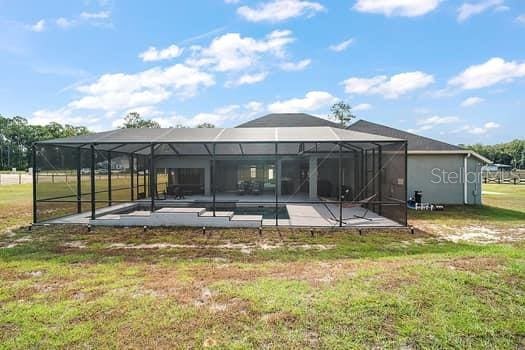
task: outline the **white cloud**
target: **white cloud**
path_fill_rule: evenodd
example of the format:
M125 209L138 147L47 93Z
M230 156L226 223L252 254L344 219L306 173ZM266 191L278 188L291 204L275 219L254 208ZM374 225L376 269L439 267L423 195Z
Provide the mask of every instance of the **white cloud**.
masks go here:
M265 80L268 75L268 72L259 72L261 73L249 74L245 74L241 75L238 79L232 81L232 80L226 82L225 86L228 87L256 84L257 83Z
M88 12L82 12L80 15L80 17L87 20L96 19L106 19L110 18L111 14L109 11L102 11L94 13Z
M77 126L86 126L92 130L99 131L100 118L94 115L80 113L69 108L66 107L55 110L43 109L35 111L31 116L28 121L31 124L42 125L46 125L52 122L57 122L63 124L67 124Z
M350 45L354 43L354 39L352 38L349 39L344 41L337 44L336 44L329 46L329 49L335 52L341 52L347 49Z
M304 98L295 98L287 100L274 102L269 105L268 108L269 111L274 113L297 112L312 112L328 106L338 101L336 97L327 92L321 91L311 91L306 94Z
M34 32L43 32L45 29L45 25L46 23L44 19L42 19L37 22L29 27L30 30Z
M110 111L120 110L147 105L154 105L168 99L173 93L183 97L193 96L199 88L211 86L215 83L213 76L198 69L181 64L177 64L164 69L158 67L134 74L128 74L120 73L103 75L94 83L77 87L78 91L87 95L69 103L69 108L82 109L96 109Z
M156 47L151 46L145 51L139 54L139 57L145 62L164 60L172 59L178 57L183 53L183 49L173 44L166 48L159 51Z
M270 22L280 22L288 19L305 15L309 17L313 16L316 12L324 11L324 6L317 2L301 0L271 0L257 5L256 7L242 6L237 9L238 15L251 22L259 22L263 21Z
M519 16L516 18L516 22L517 21L520 23L525 24L525 14L523 14Z
M361 78L353 77L346 80L343 83L345 90L348 94L369 94L367 95L377 94L381 95L388 99L395 99L410 92L426 87L434 82L434 78L433 76L420 71L401 73L390 77L383 75L370 78Z
M487 133L491 130L499 128L500 126L498 123L494 122L488 122L483 125L483 126L479 127L475 127L470 125L466 125L459 130L457 131L465 131L471 134L478 135L482 135Z
M280 65L281 69L285 71L300 71L305 69L311 64L311 60L309 59L305 59L297 62L285 62Z
M437 126L457 123L461 121L460 118L453 116L434 116L430 117L426 117L422 118L416 121L417 128L408 130L409 132L416 133L430 130Z
M223 1L227 4L236 4L240 2L240 0L225 0Z
M362 103L357 105L352 108L353 111L363 111L368 110L372 108L372 105L367 103Z
M483 102L484 100L483 98L477 97L470 97L466 99L461 103L462 108L463 107L468 107L476 105Z
M74 109L104 110L113 111L136 107L148 104L157 104L168 99L172 95L168 90L161 88L139 91L113 91L98 95L89 95L70 102L68 106Z
M449 84L466 90L477 89L491 86L500 83L507 83L521 77L525 77L525 63L519 63L515 61L506 62L503 58L495 57L482 64L470 66L457 76L449 80Z
M178 125L193 127L203 123L210 123L220 127L227 123L232 124L237 124L250 119L256 116L262 111L263 105L261 102L255 101L251 101L242 105L235 104L219 107L210 112L204 112L191 116L184 116L176 114L169 117L164 117L152 118L156 121L159 122L162 127L172 127Z
M62 29L68 29L78 25L89 24L95 26L105 26L110 25L111 17L111 11L101 11L99 12L83 12L76 16L71 17L73 18L60 17L55 20L55 24Z
M71 27L76 24L76 21L72 20L63 17L59 17L55 22L58 27L65 29Z
M492 8L499 9L503 6L504 0L483 0L476 3L463 3L458 9L458 14L457 21L462 22L473 16L484 12Z
M245 103L245 108L253 112L258 112L262 110L263 106L264 105L260 102L256 101L251 101L246 104Z
M427 14L437 8L441 0L358 0L354 6L354 9L361 12L380 14L387 16L396 16L415 17Z
M193 53L192 57L187 60L187 64L195 66L210 66L215 70L222 72L235 71L240 71L257 65L264 58L284 58L286 46L295 41L290 30L275 30L262 39L258 40L250 37L243 37L238 33L228 33L214 39L208 47L204 47L196 46L192 47Z

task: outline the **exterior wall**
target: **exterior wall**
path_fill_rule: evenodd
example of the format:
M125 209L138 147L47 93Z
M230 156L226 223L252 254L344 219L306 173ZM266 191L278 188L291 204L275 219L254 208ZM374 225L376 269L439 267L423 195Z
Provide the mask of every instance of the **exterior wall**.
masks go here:
M465 155L432 155L428 154L422 155L408 154L408 196L412 197L415 190L419 190L423 191L423 202L429 202L439 204L464 204L464 173ZM481 204L481 178L480 173L481 162L472 156L467 159L467 167L469 174L469 180L467 186L467 192L468 204Z
M200 168L204 169L204 185L205 195L211 195L211 161L208 159L193 159L185 157L186 158L170 157L160 157L155 160L155 168Z
M468 172L472 174L476 174L476 176L472 175L469 175L468 188L467 187L468 201L469 204L473 204L482 205L482 183L481 168L483 164L480 160L476 158L471 156L467 161L467 166Z

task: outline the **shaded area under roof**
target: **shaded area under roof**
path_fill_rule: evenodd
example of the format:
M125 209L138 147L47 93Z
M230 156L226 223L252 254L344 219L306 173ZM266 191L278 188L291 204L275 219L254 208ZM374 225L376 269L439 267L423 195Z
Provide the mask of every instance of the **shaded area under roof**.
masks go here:
M244 123L237 126L237 128L250 128L273 127L323 127L323 126L336 128L340 128L340 125L334 122L307 114L303 113L275 113L273 114L269 114Z
M408 151L464 151L464 149L458 146L452 145L447 143L411 133L383 125L374 123L364 120L359 120L348 127L347 130L353 130L351 131L361 132L395 138L406 139L408 142Z

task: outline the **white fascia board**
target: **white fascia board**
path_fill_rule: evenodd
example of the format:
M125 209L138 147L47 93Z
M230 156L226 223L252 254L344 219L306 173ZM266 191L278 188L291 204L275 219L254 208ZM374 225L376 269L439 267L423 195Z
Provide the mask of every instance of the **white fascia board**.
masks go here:
M466 155L470 154L483 162L487 164L492 164L493 162L477 153L471 150L454 150L436 151L420 150L422 151L416 150L408 150L408 155L414 154L415 155L423 155L427 154L432 155L443 155L450 154L455 155L453 154L460 155Z

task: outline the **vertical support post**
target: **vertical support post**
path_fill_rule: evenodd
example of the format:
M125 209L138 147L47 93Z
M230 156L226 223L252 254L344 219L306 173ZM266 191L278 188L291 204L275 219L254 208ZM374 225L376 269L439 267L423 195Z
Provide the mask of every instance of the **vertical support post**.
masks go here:
M404 158L405 166L404 183L405 201L404 206L405 221L404 223L406 227L408 224L408 211L407 207L408 195L408 183L407 179L408 169L408 161L407 163L408 155L408 141L405 141L404 144L405 151L404 154L405 160Z
M342 156L342 145L343 144L339 143L339 147L338 168L339 178L338 183L339 187L338 191L339 199L339 227L343 226L343 202L342 185L343 177Z
M372 194L377 194L376 181L376 173L375 169L376 156L376 152L375 148L373 149L372 150L372 162L371 166L372 174L372 181L371 185L372 189ZM376 211L376 206L375 203L372 207L374 212Z
M130 161L130 192L131 200L133 203L134 199L134 161L134 157L132 153L130 156L129 163Z
M94 220L95 218L96 205L95 200L95 146L96 145L92 144L90 145L91 153L90 175L91 204L91 219Z
M275 154L275 175L276 173L275 179L276 183L275 190L275 225L278 226L278 206L279 190L280 186L278 185L280 181L279 175L280 171L277 170L279 160L278 151L278 143L276 142L274 146Z
M82 201L81 190L82 192L81 185L81 156L82 154L80 146L77 150L77 165L76 174L77 184L76 188L77 192L77 213L81 213L82 211L82 204L81 199Z
M362 149L361 154L361 187L360 191L361 197L360 199L364 199L365 198L364 193L364 188L366 184L365 175L365 153Z
M144 162L143 173L143 181L144 199L148 198L147 197L147 195L148 189L147 183L146 166L147 168L146 162Z
M154 153L155 144L152 143L150 147L150 180L149 178L150 184L150 199L151 197L150 210L152 212L154 212L155 208L155 192L156 194L155 187L155 178L154 180L155 174Z
M213 215L215 218L216 214L216 172L217 174L216 167L216 145L217 144L213 143L212 148L212 187L213 205L212 210L213 208Z
M364 187L364 198L367 198L368 196L368 155L368 150L365 150L364 153Z
M108 205L111 206L112 204L112 176L111 171L112 167L111 162L111 153L112 152L108 151L107 156L107 177L108 185L107 183L108 193Z
M354 201L358 200L359 178L359 168L358 164L359 160L358 157L358 153L357 151L353 151L353 157L354 175L354 179L353 183L354 189L353 187L352 201Z
M33 208L32 206L33 214L33 223L37 223L37 170L38 172L37 166L36 153L37 155L36 147L35 143L32 146L32 168L33 166L32 175L32 188Z
M381 215L382 213L382 203L383 199L382 192L382 146L378 144L378 177L377 175L378 181L378 199L379 203L378 214Z

